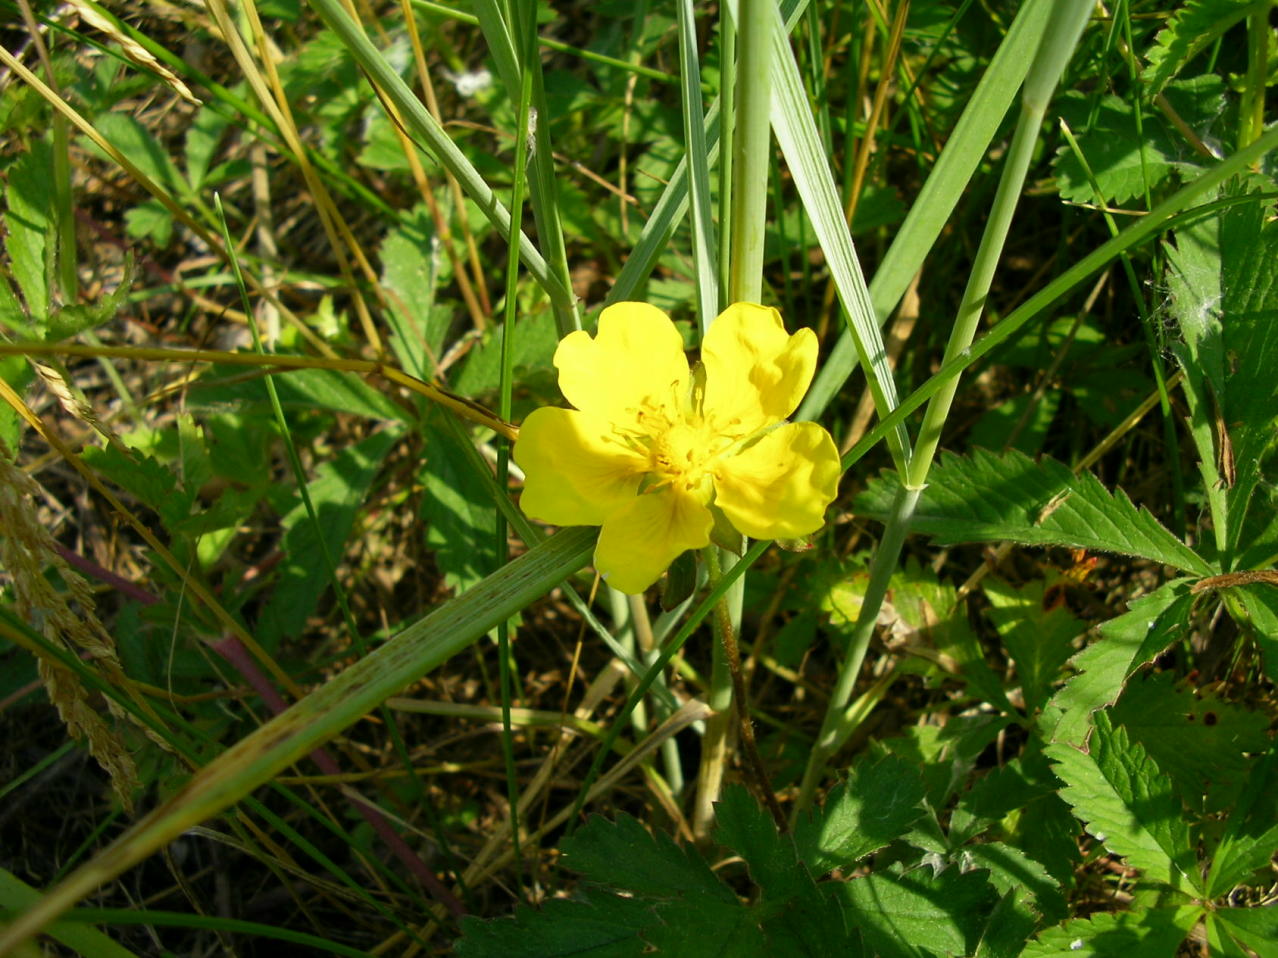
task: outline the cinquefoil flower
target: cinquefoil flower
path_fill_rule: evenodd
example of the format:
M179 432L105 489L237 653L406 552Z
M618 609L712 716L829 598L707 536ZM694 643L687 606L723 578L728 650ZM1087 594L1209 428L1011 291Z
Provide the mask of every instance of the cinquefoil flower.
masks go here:
M816 531L836 494L841 465L832 439L822 427L810 422L783 422L797 407L813 376L818 346L809 328L788 335L777 310L746 302L730 306L713 322L702 344L700 364L690 370L679 331L662 311L643 303L620 303L603 310L595 337L579 330L562 339L554 356L562 392L575 409L544 407L531 412L523 424L513 453L526 478L520 506L529 517L557 525L600 525L594 564L608 583L626 593L638 593L654 582L681 552L708 546L718 516L753 538L797 538Z

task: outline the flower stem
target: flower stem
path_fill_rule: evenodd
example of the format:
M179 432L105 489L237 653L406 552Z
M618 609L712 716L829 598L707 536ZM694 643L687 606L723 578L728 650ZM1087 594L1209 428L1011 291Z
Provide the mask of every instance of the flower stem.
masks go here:
M770 35L772 17L767 5L773 0L742 0L738 7L734 108L731 118L731 223L727 302L759 302L762 297L762 275L771 135L770 119L771 73ZM714 713L706 722L693 818L693 831L698 840L706 839L713 816L713 806L719 795L730 745L733 680L724 638L724 625L735 636L734 623L740 623L745 581L740 577L722 599L714 616L716 639L708 702ZM712 571L712 588L722 561L730 555L712 544L706 551L707 562ZM703 329L708 327L708 318L703 318Z
M781 832L788 830L785 817L770 783L756 742L741 665L736 633L729 610L725 602L720 602L715 609L715 630L720 641L729 674L738 723L738 730L749 768L756 785ZM707 551L710 586L714 587L721 579L718 549L712 546Z
M1047 105L1094 5L1088 0L1070 0L1056 4L1023 90L1020 115L991 211L954 324L942 364L953 360L969 348L975 336L1033 154ZM960 380L957 374L932 397L879 546L871 562L866 592L821 730L810 756L792 814L796 816L810 803L828 762L861 720L847 709L892 575L897 566L910 521L920 497Z
M732 133L732 215L730 284L728 302L759 302L761 298L767 191L771 145L770 111L771 75L770 31L773 18L767 6L773 0L741 0L739 7L735 106Z

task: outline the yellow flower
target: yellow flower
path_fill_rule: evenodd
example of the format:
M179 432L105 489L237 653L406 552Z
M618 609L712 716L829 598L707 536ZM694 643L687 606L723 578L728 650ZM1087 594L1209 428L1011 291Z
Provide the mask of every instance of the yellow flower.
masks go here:
M557 525L601 525L594 564L606 581L623 592L637 594L653 583L681 552L708 546L717 512L741 533L756 538L797 538L817 531L836 492L841 468L835 445L826 430L812 422L785 423L810 385L817 358L817 340L810 328L788 335L777 310L743 302L728 307L711 326L702 345L700 364L690 370L679 331L662 311L642 303L618 303L602 311L594 338L580 330L562 339L554 358L562 392L575 409L545 407L530 413L521 428L513 456L527 477L520 505L529 517Z

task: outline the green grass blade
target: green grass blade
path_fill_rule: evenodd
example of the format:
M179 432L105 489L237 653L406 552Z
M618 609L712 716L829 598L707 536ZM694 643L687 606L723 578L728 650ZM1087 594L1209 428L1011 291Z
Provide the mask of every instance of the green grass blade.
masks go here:
M120 945L91 925L82 922L58 921L46 929L50 937L87 958L135 958L135 953ZM41 892L25 883L5 869L0 868L0 911L17 913L33 907L41 898Z
M667 248L674 231L689 209L689 174L687 157L680 160L658 202L655 206L606 299L609 304L634 298ZM720 105L718 99L711 104L705 119L706 160L712 166L718 158L720 142ZM805 0L782 0L781 11L787 34L794 28L807 4Z
M1032 59L1026 52L1037 48L1052 5L1048 0L1031 0L1024 4L973 93L954 130L869 285L870 299L880 326L895 307L935 243L1012 104ZM844 333L826 360L795 418L818 418L854 369L858 357L850 333Z
M187 828L217 815L371 710L466 647L586 564L594 547L595 529L577 528L560 532L411 626L236 744L196 773L186 785L107 848L0 931L0 954L9 953L84 897L174 839Z
M409 133L454 176L467 194L480 208L501 234L510 233L510 212L501 202L480 174L453 142L408 86L372 43L359 25L352 19L339 0L311 0L311 5L325 22L339 37L378 89L398 110ZM520 232L520 253L525 266L549 296L557 315L575 315L574 299L570 290L553 271L531 240Z
M711 186L704 111L700 87L700 74L693 0L678 0L678 22L680 69L680 84L686 152L690 168L689 179L698 317L703 335L711 320L719 313L717 246L711 212Z
M565 288L571 288L562 222L559 212L550 126L534 22L531 26L508 23L504 5L494 0L475 0L473 5L500 79L512 101L519 105L525 80L530 81L531 119L517 138L517 149L526 134L531 139L526 159L530 165L527 194L531 202L538 239L549 268ZM572 309L566 313L556 308L556 318L561 338L581 326L573 299ZM521 57L516 46L516 33L525 34L520 41L527 53ZM547 122L537 122L537 116L544 116Z
M773 128L834 279L835 285L848 317L849 328L880 416L885 416L897 405L898 399L876 315L843 212L836 185L802 83L802 77L785 33L781 30L778 12L773 7L772 58L773 88L771 116ZM888 441L896 464L903 466L908 459L906 434L903 426L889 434Z

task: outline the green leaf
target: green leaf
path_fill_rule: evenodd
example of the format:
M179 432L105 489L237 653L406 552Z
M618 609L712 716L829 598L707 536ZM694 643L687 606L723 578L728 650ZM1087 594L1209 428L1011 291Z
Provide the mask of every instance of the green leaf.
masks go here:
M134 277L134 265L132 255L127 255L119 285L112 293L102 296L96 303L78 304L54 309L50 314L44 336L45 342L56 342L73 337L87 330L96 328L114 319L129 293Z
M1075 919L1043 932L1022 952L1022 958L1055 958L1066 955L1088 958L1166 958L1177 953L1178 947L1201 915L1201 909L1191 906L1177 908L1165 908L1128 912L1102 912L1086 919Z
M642 936L660 952L675 954L764 954L762 936L751 914L694 849L679 848L666 834L650 834L639 822L623 813L614 823L597 816L561 844L566 864L592 880L626 892L628 897L645 901L651 915L641 929Z
M1021 682L1027 713L1032 714L1048 697L1065 663L1074 652L1073 640L1086 630L1086 625L1074 617L1063 604L1049 604L1044 600L1049 583L1042 580L1033 581L1018 589L999 579L991 577L984 582L984 592L992 605L987 613L1015 664Z
M13 277L25 301L27 317L38 327L42 327L50 307L49 290L50 263L53 221L52 216L52 156L49 144L42 140L34 140L27 152L22 155L7 169L5 229L4 245Z
M424 488L421 505L422 517L426 524L426 539L447 585L457 592L465 591L479 581L495 564L493 535L496 519L496 508L482 486L474 481L470 462L455 445L451 434L428 423L424 426L425 460L418 474Z
M300 500L282 519L284 561L270 599L259 615L256 637L269 648L281 638L298 636L315 610L320 597L332 584L320 544L321 535L334 565L341 559L359 510L367 496L370 484L381 468L386 454L399 437L398 430L386 429L342 450L330 461L323 464L307 488L318 518L318 529Z
M1157 35L1153 44L1144 54L1148 64L1141 76L1150 94L1158 93L1191 59L1216 41L1229 29L1248 15L1251 11L1268 5L1268 0L1186 0L1166 22L1164 27Z
M968 955L973 953L989 916L997 906L1000 897L981 871L962 873L951 867L936 875L925 867L901 876L879 872L834 885L832 889L843 901L849 913L849 923L860 928L868 949L882 958L921 958L928 955Z
M1262 480L1261 464L1275 440L1274 423L1278 418L1278 391L1274 387L1273 369L1278 367L1278 282L1269 267L1278 257L1278 224L1267 219L1267 207L1257 198L1255 202L1236 204L1194 227L1178 232L1175 252L1169 250L1171 305L1186 344L1177 353L1191 387L1192 422L1201 457L1211 464L1204 477L1211 484L1223 484L1227 508L1225 546L1230 558L1249 544L1240 540L1251 497ZM1233 470L1222 470L1217 478L1217 463L1228 458Z
M1204 575L1214 572L1210 565L1160 524L1147 510L1137 508L1121 490L1111 495L1091 473L1074 474L1064 465L1047 457L1036 461L1016 451L997 454L977 449L970 456L946 455L932 468L911 524L911 530L932 536L942 543L1007 540L1030 545L1058 545L1137 556ZM854 502L854 508L862 514L886 520L901 480L895 472L884 472Z
M1139 668L1152 660L1187 631L1194 597L1189 590L1189 580L1181 579L1166 583L1154 592L1133 601L1128 612L1105 623L1100 627L1100 638L1077 655L1072 663L1078 673L1052 698L1040 721L1040 727L1046 739L1082 747L1090 730L1092 713L1116 702L1130 676Z
M1217 910L1214 915L1236 939L1252 949L1259 958L1278 958L1278 908L1271 905L1265 907L1239 908L1226 908Z
M830 793L823 808L800 819L795 830L795 841L802 859L815 875L823 875L836 868L846 867L903 835L923 814L924 785L916 766L889 754L871 764L859 763L853 767L851 776Z
M1271 745L1265 753L1248 761L1246 787L1231 811L1221 840L1215 852L1208 878L1208 895L1214 898L1227 894L1235 885L1248 881L1257 870L1267 867L1278 849L1278 745Z
M114 146L157 185L165 189L174 197L189 195L190 189L167 150L138 118L124 112L106 112L95 117L95 125L101 135ZM97 155L103 155L96 146L90 145L90 149Z
M381 247L382 283L391 308L389 318L395 331L392 346L403 368L419 378L432 379L438 366L451 318L451 310L436 309L435 294L441 283L447 279L448 263L434 234L434 227L424 206L419 206L404 216L399 227L388 234Z
M1126 203L1155 189L1170 175L1172 165L1166 153L1160 149L1160 139L1152 136L1152 117L1142 117L1143 125L1138 129L1131 104L1115 95L1106 96L1093 108L1091 95L1078 91L1064 91L1058 100L1062 118L1076 134L1081 159L1068 144L1059 148L1054 165L1057 187L1062 198L1070 203L1113 205Z
M680 895L695 896L707 902L738 904L736 896L714 873L695 849L677 846L665 833L652 834L633 817L621 813L614 822L594 815L587 824L562 841L561 850L565 857L564 863L588 879L642 896L669 897Z
M596 889L587 889L580 900L551 899L536 909L520 904L513 917L486 921L468 915L461 919L462 938L455 943L455 954L461 958L579 958L633 958L644 953L645 947L639 932L654 920L647 901L606 894Z
M23 356L5 356L0 358L0 378L21 397L34 379L34 371ZM16 456L19 450L21 436L26 422L20 418L15 410L6 403L0 403L0 439L11 455ZM0 278L0 285L4 285L4 280Z
M960 852L963 870L982 869L988 872L990 883L1002 894L1021 890L1046 922L1053 923L1064 919L1068 912L1068 907L1059 885L1042 864L1029 857L1021 850L1005 843L985 843L966 846Z
M551 381L552 359L559 340L553 316L544 311L516 321L513 354L513 367L516 380L525 385L530 381L530 374L542 374L548 385ZM453 381L453 386L457 392L469 396L480 396L495 391L500 381L501 325L498 324L484 334L478 345L472 349L463 368Z
M800 858L794 840L788 835L780 835L771 817L741 786L733 786L726 790L716 806L715 839L742 857L754 882L764 890L755 912L762 917L763 931L771 954L795 954L850 958L860 952L860 936L848 928L835 898L825 896Z
M1215 813L1233 806L1248 778L1249 761L1244 753L1263 752L1268 745L1269 717L1223 700L1211 692L1177 684L1170 672L1134 678L1109 714L1112 721L1125 727L1133 742L1140 743L1172 781L1187 806Z
M1028 938L1038 924L1037 917L1029 907L1018 890L1012 890L1005 893L991 914L975 953L975 958L1019 958Z
M1063 743L1046 746L1045 752L1056 764L1053 771L1066 784L1061 794L1092 834L1107 850L1126 859L1130 865L1145 872L1146 878L1178 889L1202 891L1196 855L1181 804L1165 774L1139 744L1131 742L1124 728L1112 726L1107 713L1099 712L1085 751Z
M1236 590L1250 619L1249 625L1261 649L1266 673L1271 681L1278 682L1278 596L1274 592L1273 587L1268 585L1249 585L1240 587Z

